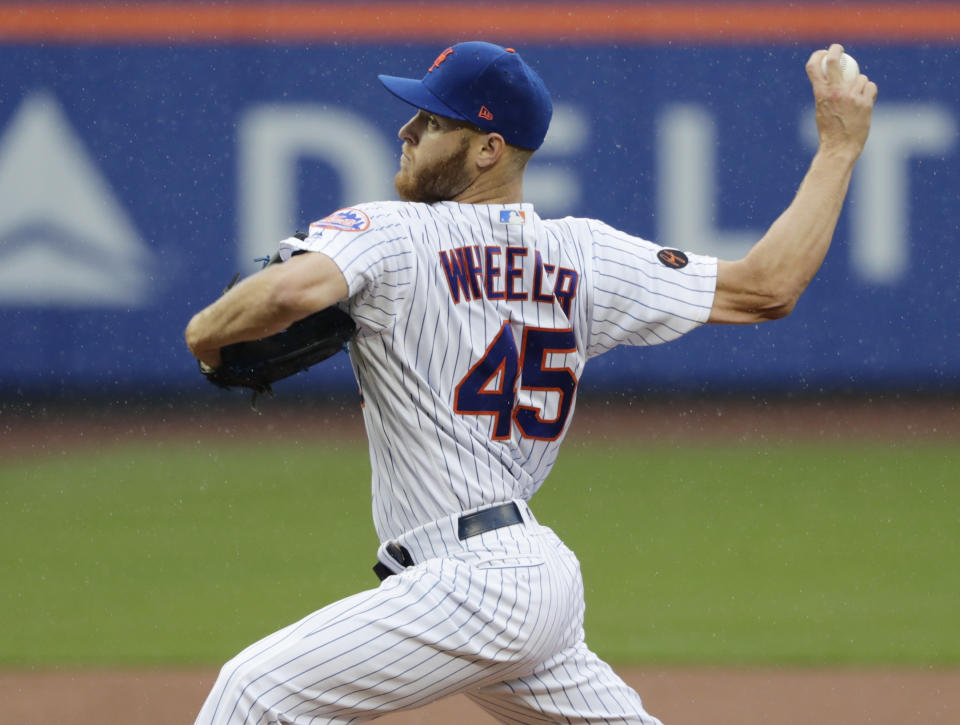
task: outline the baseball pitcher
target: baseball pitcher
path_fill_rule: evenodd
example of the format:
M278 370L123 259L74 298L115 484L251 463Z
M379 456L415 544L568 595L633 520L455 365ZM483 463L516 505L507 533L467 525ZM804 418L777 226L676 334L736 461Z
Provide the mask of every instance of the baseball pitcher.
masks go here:
M401 157L395 184L401 201L367 203L334 212L310 224L309 233L280 241L278 262L238 283L189 322L186 343L208 372L225 365L221 349L281 332L331 306L350 316L349 355L361 393L372 468L372 510L380 545L375 566L380 585L327 606L248 647L225 665L197 719L197 724L354 723L463 692L501 723L658 723L631 688L588 648L583 634L584 594L578 560L553 531L537 522L528 502L547 478L573 415L579 382L587 360L622 344L651 345L673 340L705 323L755 323L787 316L820 266L831 241L854 165L866 140L878 88L863 75L844 81L839 68L842 46L814 52L808 62L820 145L793 201L742 260L726 261L659 246L589 218L542 219L522 197L523 169L547 133L553 107L542 80L514 49L470 41L444 50L419 79L379 76L387 90L416 110L400 131Z

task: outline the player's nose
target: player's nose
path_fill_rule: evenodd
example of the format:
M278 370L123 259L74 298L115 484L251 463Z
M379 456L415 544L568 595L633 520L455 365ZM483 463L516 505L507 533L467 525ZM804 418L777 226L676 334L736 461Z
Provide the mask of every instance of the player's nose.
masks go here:
M415 126L418 116L416 115L405 124L398 130L398 136L400 140L408 143L415 144L416 142Z

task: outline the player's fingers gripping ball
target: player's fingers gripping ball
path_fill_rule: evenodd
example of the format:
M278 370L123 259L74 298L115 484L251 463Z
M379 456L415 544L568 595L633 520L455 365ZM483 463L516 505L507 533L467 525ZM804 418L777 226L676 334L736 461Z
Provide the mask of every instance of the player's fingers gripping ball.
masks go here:
M859 66L856 60L850 55L844 52L841 56L839 62L842 82L849 83L855 80L860 75ZM824 54L821 63L821 69L825 78L829 78L827 61L829 56Z

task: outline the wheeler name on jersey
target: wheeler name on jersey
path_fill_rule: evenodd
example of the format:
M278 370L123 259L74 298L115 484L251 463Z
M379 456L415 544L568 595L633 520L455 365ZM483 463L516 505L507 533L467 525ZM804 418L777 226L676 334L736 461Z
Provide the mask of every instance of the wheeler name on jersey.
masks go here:
M542 262L541 252L536 252L532 266L523 264L529 252L527 247L490 245L469 245L439 252L440 262L448 283L451 296L455 303L480 299L514 301L530 301L549 304L558 303L566 316L569 318L572 302L576 295L580 274L575 270Z

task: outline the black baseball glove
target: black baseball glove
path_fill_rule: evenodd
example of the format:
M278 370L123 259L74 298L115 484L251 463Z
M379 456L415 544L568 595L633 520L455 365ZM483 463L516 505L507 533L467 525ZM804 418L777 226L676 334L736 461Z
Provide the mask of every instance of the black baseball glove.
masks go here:
M271 384L305 370L345 349L357 329L354 321L335 305L293 323L288 329L261 339L228 345L221 348L221 363L216 369L200 362L200 370L210 382L222 388L243 387L254 391L255 395L272 392ZM273 264L282 262L276 253L266 264ZM223 292L228 291L239 278L238 274Z

